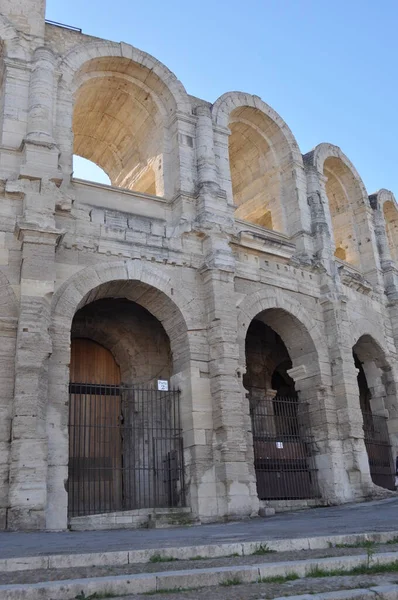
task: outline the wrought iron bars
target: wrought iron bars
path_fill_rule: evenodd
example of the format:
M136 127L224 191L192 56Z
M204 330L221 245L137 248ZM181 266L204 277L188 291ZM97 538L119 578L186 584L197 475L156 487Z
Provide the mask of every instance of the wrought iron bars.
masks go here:
M375 415L370 412L362 411L363 417L364 440L368 456L370 472L373 482L377 485L386 489L395 490L394 466L388 428L387 417L382 415Z
M70 383L69 426L69 477L68 482L69 504L69 517L143 508L172 507L185 506L185 493L182 437L180 423L180 394L178 390L158 391L152 387L82 383Z
M253 438L255 467L257 479L257 488L259 499L264 500L273 500L282 499L289 500L318 498L319 494L317 483L317 476L312 449L313 443L311 433L308 405L300 401L295 397L267 396L263 390L252 388L249 393L250 408Z

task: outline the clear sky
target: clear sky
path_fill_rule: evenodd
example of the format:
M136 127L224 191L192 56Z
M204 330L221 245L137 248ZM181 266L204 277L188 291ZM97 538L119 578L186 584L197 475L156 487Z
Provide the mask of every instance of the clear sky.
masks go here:
M392 190L398 198L397 140L398 136L397 102L398 86L398 0L255 0L96 0L47 0L47 19L79 27L86 33L110 40L127 42L153 55L175 73L189 93L211 102L227 91L238 90L258 95L281 115L291 129L303 154L321 142L329 142L340 146L356 167L363 179L369 194L382 187Z

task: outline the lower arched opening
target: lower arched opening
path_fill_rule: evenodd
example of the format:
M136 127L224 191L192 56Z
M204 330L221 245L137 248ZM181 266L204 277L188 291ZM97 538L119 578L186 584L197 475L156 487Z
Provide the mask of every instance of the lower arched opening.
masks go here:
M315 462L313 436L311 430L309 405L296 390L295 382L289 374L292 367L292 360L282 339L270 325L273 321L272 316L279 319L283 311L271 310L265 318L258 317L252 321L246 336L246 372L243 383L248 392L253 437L254 457L258 496L260 500L306 500L319 497Z
M363 420L364 440L368 457L370 474L374 484L386 489L395 490L395 484L393 458L389 431L388 414L386 410L385 401L387 397L386 386L386 373L382 370L384 359L381 351L369 336L364 336L354 345L353 355L358 374L357 378L361 411Z
M170 386L170 380L173 374L173 362L169 339L161 323L143 307L132 301L122 298L102 298L86 305L75 314L72 327L69 397L69 447L68 510L69 518L73 517L139 509L172 508L185 506L185 496L182 436L180 422L180 392Z

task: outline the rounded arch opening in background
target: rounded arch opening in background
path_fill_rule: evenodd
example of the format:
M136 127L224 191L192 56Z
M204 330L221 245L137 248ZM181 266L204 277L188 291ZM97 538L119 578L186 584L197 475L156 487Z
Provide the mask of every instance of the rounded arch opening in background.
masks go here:
M243 106L231 111L229 118L229 126L231 133L229 140L229 153L233 198L236 206L235 217L278 232L287 233L286 218L284 212L283 203L287 199L286 172L286 163L290 154L288 144L278 126L272 119L257 108L247 106Z
M394 201L388 200L383 203L383 210L386 227L387 238L391 257L394 261L398 262L398 210Z
M289 372L292 368L292 358L283 340L274 328L281 316L286 320L287 314L279 309L272 309L262 312L252 321L247 331L245 346L246 360L246 372L242 383L248 391L252 429L258 495L260 500L295 500L313 498L319 495L315 466L313 457L310 418L306 402L300 401L294 382Z
M362 335L353 347L353 357L357 371L357 377L360 406L363 420L364 440L368 456L370 473L373 483L384 488L394 490L395 486L393 457L389 429L387 405L389 404L388 393L388 380L391 373L386 362L384 353L370 335Z
M164 196L166 191L164 164L169 148L166 133L166 122L174 105L171 96L163 82L149 69L130 60L119 56L106 56L92 59L83 64L76 76L77 85L73 115L73 126L74 142L73 153L95 163L107 174L113 186L153 195Z
M325 189L329 204L332 222L335 245L335 255L336 257L357 267L360 267L360 257L358 241L358 234L356 224L355 210L360 204L362 200L362 192L353 174L348 167L339 157L329 156L324 162L323 169L323 173L326 179L325 185Z

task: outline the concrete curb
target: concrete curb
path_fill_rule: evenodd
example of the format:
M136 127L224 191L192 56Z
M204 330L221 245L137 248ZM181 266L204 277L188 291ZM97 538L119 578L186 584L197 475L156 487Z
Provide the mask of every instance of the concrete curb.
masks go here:
M377 586L369 588L361 588L349 590L343 590L314 594L307 594L292 596L275 598L274 600L376 600L396 600L398 597L398 585L386 585L384 586Z
M331 571L338 569L348 570L367 562L367 555L358 555L316 559L312 559L241 566L233 566L203 569L194 569L145 574L115 576L47 582L34 584L8 585L0 586L0 599L5 600L70 600L83 591L86 596L95 593L102 594L111 594L119 596L164 590L171 590L215 586L232 579L239 579L241 583L257 582L262 579L294 573L303 578L316 568ZM397 553L391 552L375 555L372 560L372 564L386 564L397 561Z
M187 560L200 556L204 558L218 558L236 554L240 556L250 556L262 546L266 546L270 550L275 552L325 549L338 544L355 544L370 541L378 543L385 543L398 538L398 532L389 532L371 532L367 533L306 538L274 540L263 540L246 542L223 544L199 545L193 546L111 552L76 554L59 554L30 557L16 557L4 559L0 559L0 572L10 572L26 570L49 569L57 569L98 566L117 566L131 564L148 563L153 556L158 555L164 558L172 558L182 560Z

